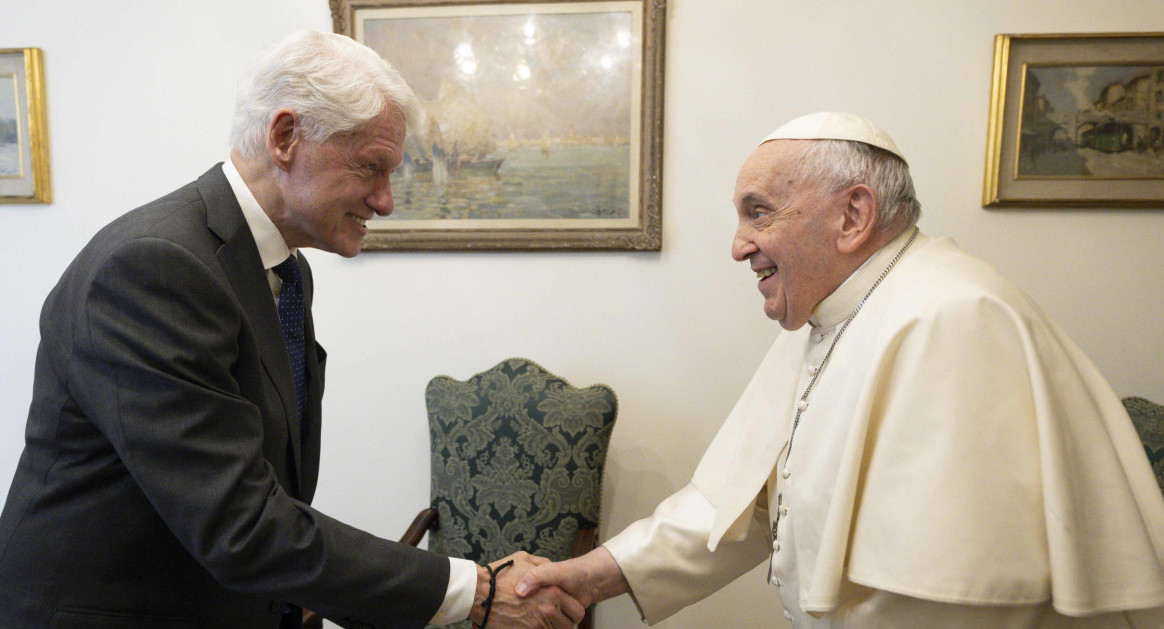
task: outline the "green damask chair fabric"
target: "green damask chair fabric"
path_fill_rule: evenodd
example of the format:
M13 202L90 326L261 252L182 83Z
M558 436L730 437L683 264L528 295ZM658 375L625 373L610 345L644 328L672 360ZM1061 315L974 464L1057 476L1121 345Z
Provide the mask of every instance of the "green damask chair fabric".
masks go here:
M605 384L577 388L528 359L511 358L462 382L444 375L433 378L425 389L431 436L432 506L438 513L437 526L429 532L431 550L451 556L487 563L522 550L557 561L572 557L580 534L593 540L599 523L603 467L617 412L617 397Z
M1164 492L1164 406L1159 405L1140 397L1129 397L1122 400L1144 445L1145 451L1148 457L1162 492Z

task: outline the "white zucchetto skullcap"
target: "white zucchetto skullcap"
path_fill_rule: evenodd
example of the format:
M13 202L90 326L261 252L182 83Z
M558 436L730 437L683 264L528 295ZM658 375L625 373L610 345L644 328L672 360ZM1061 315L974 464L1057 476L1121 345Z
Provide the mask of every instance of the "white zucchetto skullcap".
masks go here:
M767 136L761 143L782 139L813 140L842 140L862 142L890 152L905 161L905 157L889 135L877 127L870 121L855 114L839 112L818 112L799 117L786 123Z

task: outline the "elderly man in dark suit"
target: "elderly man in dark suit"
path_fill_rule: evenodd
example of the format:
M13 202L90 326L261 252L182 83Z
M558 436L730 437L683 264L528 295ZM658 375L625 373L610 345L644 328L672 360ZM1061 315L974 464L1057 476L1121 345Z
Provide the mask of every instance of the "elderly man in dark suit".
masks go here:
M450 559L374 537L309 507L316 486L325 354L316 341L311 317L312 273L298 248L313 247L351 257L358 254L367 219L393 211L389 175L401 162L406 129L419 116L416 98L395 71L371 50L342 36L302 31L261 54L239 87L230 158L190 184L114 221L96 235L68 268L45 302L26 445L0 519L0 626L8 628L268 628L297 626L303 606L347 626L414 627L469 618L490 627L568 627L581 618L582 607L559 591L531 605L512 597L512 584L539 560L523 554L507 569Z

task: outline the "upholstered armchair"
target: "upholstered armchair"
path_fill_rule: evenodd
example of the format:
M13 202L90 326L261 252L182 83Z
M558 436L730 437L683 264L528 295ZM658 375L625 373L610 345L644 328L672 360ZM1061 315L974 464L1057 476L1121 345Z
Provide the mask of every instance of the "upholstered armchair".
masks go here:
M1136 397L1123 398L1123 403L1131 418L1140 437L1162 492L1164 492L1164 407L1142 398Z
M487 564L521 550L557 561L584 554L595 547L599 522L603 468L617 412L617 397L605 384L578 389L528 359L511 358L462 382L447 376L437 376L428 383L426 394L431 442L431 506L420 513L401 541L415 546L428 532L431 551ZM592 627L590 610L580 627Z

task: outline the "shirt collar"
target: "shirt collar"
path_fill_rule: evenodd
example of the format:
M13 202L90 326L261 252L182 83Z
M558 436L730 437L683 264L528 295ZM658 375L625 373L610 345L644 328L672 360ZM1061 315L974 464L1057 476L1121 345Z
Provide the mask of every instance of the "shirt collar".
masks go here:
M828 328L833 327L844 321L853 311L889 263L913 233L913 227L904 231L873 254L832 293L818 304L809 320L811 326ZM919 233L918 238L911 250L916 250L925 236Z
M289 248L274 223L260 206L229 157L223 162L223 173L231 187L253 236L265 269L269 270L286 260L294 251Z

